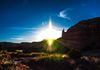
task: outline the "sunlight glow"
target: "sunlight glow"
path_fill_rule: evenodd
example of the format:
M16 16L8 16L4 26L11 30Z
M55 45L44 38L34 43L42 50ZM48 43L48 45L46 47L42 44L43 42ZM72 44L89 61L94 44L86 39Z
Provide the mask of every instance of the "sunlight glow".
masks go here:
M53 42L58 38L61 37L61 30L60 32L59 28L53 26L52 23L51 18L48 23L48 26L47 26L41 30L40 31L40 32L37 37L38 37L38 40L46 40L48 45L47 49L46 50L50 52L52 52L54 50L52 46Z
M43 40L52 39L56 39L60 37L61 37L61 30L60 32L59 28L53 26L52 23L51 19L50 18L48 25L49 26L46 26L40 30L39 29L39 34L37 34L37 40L42 41Z

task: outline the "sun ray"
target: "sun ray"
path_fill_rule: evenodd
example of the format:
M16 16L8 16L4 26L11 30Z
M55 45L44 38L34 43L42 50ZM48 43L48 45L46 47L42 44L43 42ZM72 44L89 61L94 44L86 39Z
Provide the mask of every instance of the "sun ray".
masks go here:
M53 32L55 31L53 28L51 19L49 19L49 23L48 30L50 31L50 35L47 39L48 46L47 50L50 52L53 50L52 45L54 41L54 39L52 33Z

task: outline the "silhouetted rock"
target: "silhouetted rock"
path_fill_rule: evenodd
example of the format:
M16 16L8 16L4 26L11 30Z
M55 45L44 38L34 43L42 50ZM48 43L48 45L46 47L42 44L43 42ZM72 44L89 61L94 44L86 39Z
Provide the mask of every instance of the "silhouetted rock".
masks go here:
M71 27L66 31L68 32L64 32L64 29L62 33L62 37L64 44L65 45L67 45L65 46L70 48L85 49L90 49L88 50L93 49L100 49L100 17L98 17L96 18L82 21Z

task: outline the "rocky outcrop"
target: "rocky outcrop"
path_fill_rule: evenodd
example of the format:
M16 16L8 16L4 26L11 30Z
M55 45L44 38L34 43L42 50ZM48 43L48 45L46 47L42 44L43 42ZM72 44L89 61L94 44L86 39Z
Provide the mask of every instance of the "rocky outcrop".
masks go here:
M64 32L63 30L62 35L63 42L66 43L63 45L67 45L65 46L72 48L76 48L81 49L86 47L87 49L100 48L100 17L98 17L96 18L82 21L71 27L66 31L68 32Z

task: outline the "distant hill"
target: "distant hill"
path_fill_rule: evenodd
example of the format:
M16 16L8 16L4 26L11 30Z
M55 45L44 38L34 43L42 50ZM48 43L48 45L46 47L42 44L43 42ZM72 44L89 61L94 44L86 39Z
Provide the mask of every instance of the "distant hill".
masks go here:
M33 43L26 42L18 43L4 42L0 42L0 50L3 50L1 49L11 51L20 50L24 50L26 52L39 51L39 47L41 49L42 46L39 44L42 42L31 42Z

